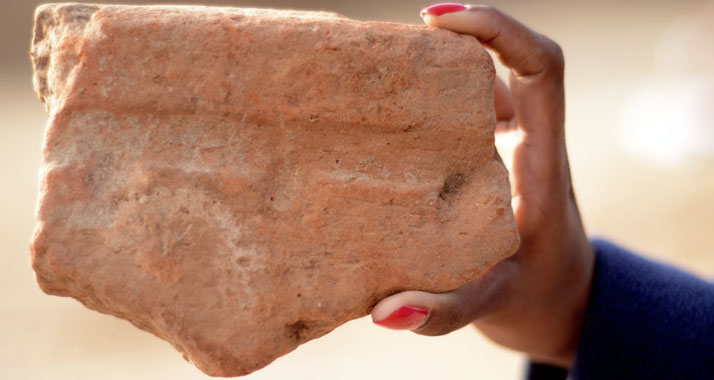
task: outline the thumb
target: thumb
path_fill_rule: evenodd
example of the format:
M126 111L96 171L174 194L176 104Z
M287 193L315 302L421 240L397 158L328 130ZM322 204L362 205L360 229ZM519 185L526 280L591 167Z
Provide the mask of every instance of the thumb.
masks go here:
M472 299L474 294L467 291L472 282L463 287L448 293L435 294L419 291L408 291L396 294L381 300L373 309L371 315L374 323L383 327L399 330L409 330L422 335L434 336L447 334L464 326L476 318L479 303Z

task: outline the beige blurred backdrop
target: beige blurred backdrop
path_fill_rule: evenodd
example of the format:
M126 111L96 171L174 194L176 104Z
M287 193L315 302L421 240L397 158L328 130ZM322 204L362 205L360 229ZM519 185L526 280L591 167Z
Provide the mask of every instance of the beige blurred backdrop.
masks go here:
M710 69L714 61L714 3L701 1L539 1L496 0L490 2L562 44L567 62L567 127L569 150L576 189L589 233L608 237L623 244L705 276L714 276L714 199L714 75ZM0 0L0 367L0 379L203 379L208 378L182 359L168 344L118 319L88 310L72 299L45 296L36 285L29 263L28 245L33 229L41 142L47 119L44 108L33 92L28 54L33 11L38 1ZM364 318L349 323L325 337L309 343L247 378L252 379L515 379L521 372L522 358L516 353L494 346L469 327L444 337L430 338L379 329ZM327 0L215 1L210 4L331 10L358 19L421 23L417 13L429 0Z

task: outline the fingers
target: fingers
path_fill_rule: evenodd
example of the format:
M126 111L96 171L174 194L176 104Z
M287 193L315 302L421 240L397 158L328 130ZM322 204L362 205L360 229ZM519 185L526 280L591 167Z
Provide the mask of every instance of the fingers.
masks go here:
M439 15L434 15L426 13L422 14L424 21L427 25L451 30L455 32L473 35L495 52L504 65L512 69L519 76L535 76L547 71L560 69L563 65L562 54L558 45L544 36L535 32L511 17L492 7L477 5L468 5L467 10Z
M455 290L445 293L437 294L419 291L408 291L396 294L381 300L373 309L371 314L373 322L383 327L399 330L410 330L418 334L431 336L447 334L464 326L475 320L489 315L500 306L494 300L493 296L498 289L504 286L516 268L514 262L510 260L504 260L476 279ZM500 298L499 302L506 301Z
M512 101L510 91L508 87L503 80L497 77L494 90L494 102L496 118L497 121L510 121L514 116L513 102Z
M513 199L518 205L533 204L543 209L548 201L561 199L568 188L569 178L564 132L565 107L563 77L564 63L562 51L556 43L492 7L471 5L462 10L439 15L429 14L428 10L422 14L425 24L475 36L485 46L494 52L502 63L511 70L509 84L514 116L512 123L499 122L497 131L517 129L518 142L513 155ZM517 207L516 220L526 225L535 225L534 218L524 218L539 208Z
M516 20L494 8L486 6L469 5L466 10L438 15L423 13L424 22L429 25L475 36L488 48L495 52L500 61L511 70L510 84L515 116L519 129L549 138L556 132L562 131L564 122L564 102L563 79L564 60L561 49L557 44L546 37L533 31Z
M372 309L372 318L374 323L387 328L398 330L410 330L423 335L443 335L468 324L470 320L464 318L465 310L455 307L455 298L451 293L435 294L418 291L408 291L383 299Z
M496 132L505 132L510 130L514 126L512 122L515 115L510 91L504 81L497 77L494 90L494 106L496 118Z

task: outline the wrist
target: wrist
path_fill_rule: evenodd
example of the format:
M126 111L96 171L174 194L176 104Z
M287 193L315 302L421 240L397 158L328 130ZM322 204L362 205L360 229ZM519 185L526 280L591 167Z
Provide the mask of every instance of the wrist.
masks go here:
M558 289L553 289L554 301L558 303L558 298L562 297L560 301L563 305L560 314L553 317L553 324L562 326L559 334L560 342L556 345L557 349L550 353L555 363L568 369L575 359L582 327L588 307L592 285L595 259L595 254L582 225L576 205L573 201L570 209L572 225L572 242L566 246L571 247L563 252L565 259L561 268L564 275Z

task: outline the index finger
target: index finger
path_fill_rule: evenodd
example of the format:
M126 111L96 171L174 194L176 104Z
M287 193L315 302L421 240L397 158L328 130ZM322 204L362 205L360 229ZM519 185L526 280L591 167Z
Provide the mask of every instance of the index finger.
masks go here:
M479 5L467 5L465 11L435 15L422 11L421 15L427 25L451 30L455 32L473 35L484 45L494 51L503 64L514 71L516 75L523 77L536 76L545 72L562 73L563 63L562 53L558 45L546 37L532 30L513 18L492 7Z
M564 62L561 48L550 39L532 30L513 18L491 7L473 5L456 7L463 10L433 15L428 12L430 8L422 16L428 25L474 36L485 46L494 52L502 63L511 70L510 85L515 121L514 127L519 131L520 142L514 154L513 169L515 173L513 181L514 194L518 196L533 189L544 189L547 183L560 189L560 182L551 179L568 179L568 166L565 151L564 122L565 118L564 71ZM555 191L543 191L549 195Z

